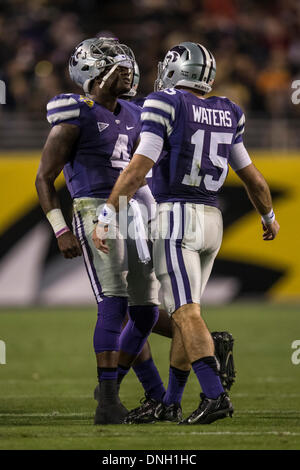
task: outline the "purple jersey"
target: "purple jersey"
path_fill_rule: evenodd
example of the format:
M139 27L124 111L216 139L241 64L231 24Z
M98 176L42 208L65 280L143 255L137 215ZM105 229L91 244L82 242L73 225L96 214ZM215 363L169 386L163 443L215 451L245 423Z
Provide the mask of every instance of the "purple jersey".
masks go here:
M142 132L148 132L156 134L164 140L164 145L162 153L153 168L153 173L151 189L155 198L158 203L182 201L217 206L217 195L227 176L231 150L234 144L242 142L242 135L244 131L245 118L241 108L225 97L211 97L204 99L200 99L186 90L168 89L163 91L151 93L145 100L141 116L142 124Z
M70 157L70 161L65 165L63 170L67 185L72 198L85 197L92 197L107 198L111 191L120 173L128 164L140 132L140 118L141 108L132 103L120 99L114 113L101 105L85 96L73 94L62 94L53 98L47 105L47 119L53 126L62 123L74 124L80 128L80 135Z

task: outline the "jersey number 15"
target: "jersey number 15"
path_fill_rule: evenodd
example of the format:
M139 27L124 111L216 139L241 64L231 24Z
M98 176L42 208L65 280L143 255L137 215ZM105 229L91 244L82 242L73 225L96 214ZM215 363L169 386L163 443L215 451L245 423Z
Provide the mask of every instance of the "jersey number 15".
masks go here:
M220 177L215 181L212 176L208 174L204 176L203 182L207 190L217 192L223 184L226 178L228 170L228 159L219 155L218 154L218 144L224 144L231 145L233 133L211 132L210 135L209 154L209 158L214 167L221 168L222 170ZM186 174L182 180L182 184L193 186L200 186L203 177L199 175L202 161L205 131L204 129L199 129L191 136L191 142L195 147L190 174Z

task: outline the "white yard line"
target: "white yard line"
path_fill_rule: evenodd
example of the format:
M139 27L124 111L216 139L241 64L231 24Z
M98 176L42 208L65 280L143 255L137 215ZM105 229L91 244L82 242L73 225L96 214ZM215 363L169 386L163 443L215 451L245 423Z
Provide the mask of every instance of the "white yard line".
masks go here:
M6 412L0 413L0 417L70 417L91 416L91 411L82 412L78 412L62 413L58 411L52 411L54 412L42 413L28 413ZM300 412L300 410L276 410L278 409L270 410L261 410L247 410L243 411L243 410L235 412L235 416L239 415L258 414L262 415L263 414L275 414L279 415L290 414L298 415Z
M30 398L34 399L41 398L45 399L52 398L59 398L66 399L64 398L79 399L93 398L93 391L89 394L62 394L58 394L54 392L48 395L44 395L41 390L41 392L39 395L35 394L36 395L28 394L23 394L11 395L5 396L5 393L2 392L1 398L10 399L17 399ZM234 391L229 394L233 399L238 398L261 398L274 397L274 393L253 394L249 393L234 393ZM276 394L276 398L300 398L300 393L285 393L283 394Z
M259 383L279 383L290 382L294 382L296 378L292 377L279 377L268 376L264 377L257 377L252 380Z
M234 431L202 431L196 432L198 431L186 432L171 432L163 430L164 431L156 432L156 436L161 434L164 436L168 435L173 436L188 436L193 435L206 436L204 435L211 436L230 436L234 435L239 436L263 436L267 435L276 436L300 436L300 433L291 432L287 431L260 431L256 432L256 431L252 432ZM126 435L119 433L111 433L110 436L128 438L131 436L131 433L126 430ZM133 432L132 435L136 435Z

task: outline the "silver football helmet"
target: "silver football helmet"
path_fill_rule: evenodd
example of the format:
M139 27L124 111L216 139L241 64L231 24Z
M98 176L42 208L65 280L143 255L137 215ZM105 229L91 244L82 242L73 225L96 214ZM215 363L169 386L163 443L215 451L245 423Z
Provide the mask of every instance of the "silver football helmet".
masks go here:
M210 51L203 46L199 44L191 42L183 42L178 45L170 49L166 55L163 62L159 62L157 79L154 86L155 92L180 85L193 88L208 93L211 91L213 82L216 74L216 63L214 58Z
M89 86L92 80L99 76L103 72L107 69L107 73L103 77L100 86L102 88L106 80L118 66L122 66L132 69L134 68L135 58L133 52L128 46L119 43L118 38L103 38L93 38L85 40L77 45L70 58L69 65L69 73L72 80L78 85L82 87L85 93L89 93Z
M138 65L136 61L135 60L134 67L134 72L132 84L130 91L123 95L123 96L128 97L132 97L136 96L140 78L140 74Z

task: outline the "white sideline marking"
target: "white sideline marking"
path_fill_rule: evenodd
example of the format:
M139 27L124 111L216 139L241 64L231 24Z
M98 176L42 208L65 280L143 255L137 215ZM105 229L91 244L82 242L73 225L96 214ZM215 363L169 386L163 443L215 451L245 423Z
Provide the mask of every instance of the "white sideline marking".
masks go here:
M293 377L279 377L267 376L265 377L256 377L256 378L252 380L259 383L278 383L291 382L295 381Z
M49 395L40 394L40 395L23 394L4 396L1 397L7 400L10 399L16 400L14 399L50 399L57 398L57 392ZM236 393L232 392L231 396L233 400L236 398L266 398L275 395L272 393L258 394ZM91 393L89 394L64 394L59 396L58 399L63 398L63 399L67 398L74 399L86 399L93 398L93 394ZM289 394L279 394L275 397L282 398L299 398L300 394L293 393ZM276 410L276 412L280 413L285 411ZM238 412L244 412L243 410ZM261 411L260 409L256 411ZM296 411L300 412L300 410Z
M164 429L161 434L174 436L172 435L183 436L194 435L205 436L203 435L212 436L228 436L226 435L235 436L264 436L268 435L277 436L300 436L300 433L295 432L283 431L248 432L238 431L206 431L178 432L166 432ZM65 413L54 412L50 413L0 413L0 417L76 417L85 416L90 419L92 416L91 414L82 412L83 413ZM114 433L110 434L116 437L125 435L121 433ZM126 433L126 437L130 437L130 433ZM133 432L132 435L136 435Z
M213 435L220 436L225 435L250 436L261 436L265 435L284 436L300 436L300 433L297 433L285 431L280 432L280 431L253 432L225 431L214 431L208 432L210 431L196 432L181 432L183 433L161 431L162 433L156 432L156 436L160 434L174 436L184 436L197 435L201 436L208 435L215 436ZM119 437L119 436L128 438L132 435L126 431L126 435L119 433L113 433L109 436ZM127 426L132 426L131 424ZM135 433L131 434L135 435ZM140 426L142 425L137 425Z
M5 413L0 413L0 417L57 417L61 417L92 416L90 411L74 413L62 413L58 411L54 411L47 413L13 413L9 412ZM276 409L272 410L258 410L236 411L234 415L260 414L294 414L296 415L300 413L300 410L279 410Z

